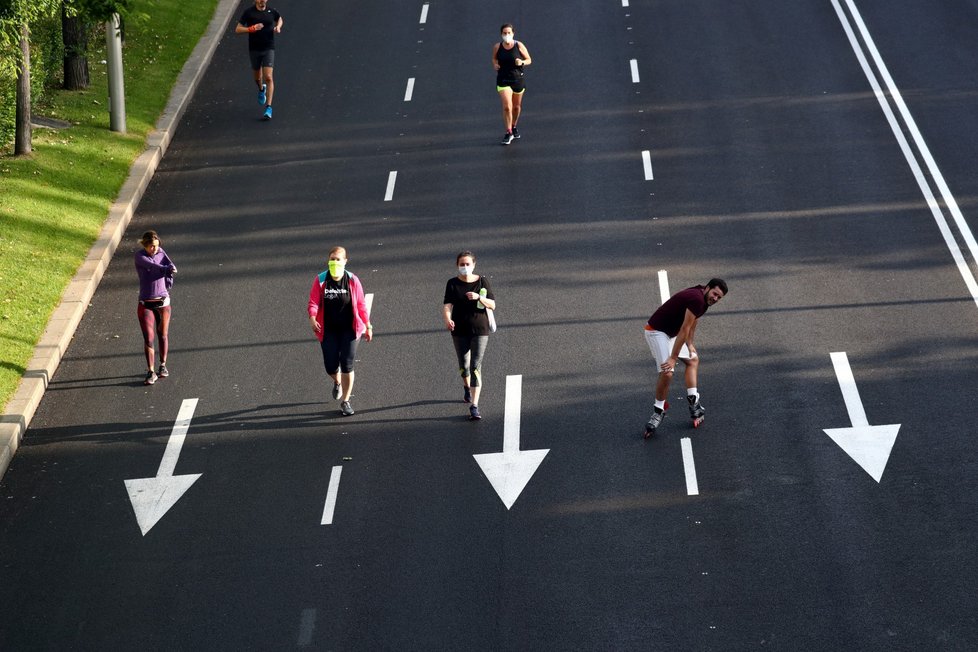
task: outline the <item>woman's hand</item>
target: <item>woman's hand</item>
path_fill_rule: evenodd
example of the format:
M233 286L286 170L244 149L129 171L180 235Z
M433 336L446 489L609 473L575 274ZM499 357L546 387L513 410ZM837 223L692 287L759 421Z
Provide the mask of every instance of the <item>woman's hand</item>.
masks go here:
M472 300L477 300L480 298L480 294L476 292L467 292L465 296L466 296L467 299Z
M322 329L321 325L318 322L316 316L310 315L309 320L310 318L311 325L314 333L318 334Z
M454 332L455 325L454 321L450 319L446 319L445 322L446 327L450 332Z

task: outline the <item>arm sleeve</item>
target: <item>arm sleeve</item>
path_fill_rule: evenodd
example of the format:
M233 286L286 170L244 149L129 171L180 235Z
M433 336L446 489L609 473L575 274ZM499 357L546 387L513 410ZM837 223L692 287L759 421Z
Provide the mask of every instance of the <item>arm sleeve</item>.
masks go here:
M167 272L170 268L167 266L158 264L154 262L146 256L137 253L134 258L136 267L148 270L153 270L161 272Z
M313 281L312 286L310 290L307 308L308 315L312 317L317 315L319 311L320 301L320 289L317 276Z
M351 285L355 286L356 298L356 304L360 319L365 325L370 323L370 318L367 309L363 287L361 282L356 277L356 283Z
M452 284L450 279L446 284L443 304L454 304L454 297L452 291Z

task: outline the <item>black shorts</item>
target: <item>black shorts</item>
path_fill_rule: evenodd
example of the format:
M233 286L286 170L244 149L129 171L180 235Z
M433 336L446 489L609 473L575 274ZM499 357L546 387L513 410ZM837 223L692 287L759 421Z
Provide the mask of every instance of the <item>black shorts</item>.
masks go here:
M353 371L357 344L357 337L352 329L338 332L328 330L324 331L321 346L325 369L328 374L334 374L338 372L349 373Z
M507 87L511 88L514 94L522 94L525 90L523 79L519 79L514 81L508 80L503 81L497 80L497 92Z
M250 50L249 51L250 58L253 71L257 71L263 68L274 68L274 49L269 50L256 51Z

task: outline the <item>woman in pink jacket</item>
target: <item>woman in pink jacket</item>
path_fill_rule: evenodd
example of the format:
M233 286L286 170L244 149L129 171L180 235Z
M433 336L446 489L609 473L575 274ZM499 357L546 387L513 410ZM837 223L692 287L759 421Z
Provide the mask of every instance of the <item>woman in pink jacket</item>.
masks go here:
M368 342L372 340L372 327L370 323L362 285L358 277L346 270L347 252L343 247L334 247L329 254L328 269L315 277L309 294L308 311L311 326L321 344L325 369L334 383L331 397L341 401L341 413L345 416L354 415L354 410L349 403L354 381L354 362L357 342L363 334Z

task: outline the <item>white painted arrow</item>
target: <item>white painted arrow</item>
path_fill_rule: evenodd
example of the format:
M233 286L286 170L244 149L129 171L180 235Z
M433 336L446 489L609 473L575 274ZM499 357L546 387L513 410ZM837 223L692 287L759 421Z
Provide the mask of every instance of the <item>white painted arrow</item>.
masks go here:
M519 450L522 375L508 375L506 379L506 388L504 418L504 440L502 453L473 455L508 510L515 502L549 451L545 449L523 451Z
M173 476L174 470L192 418L198 402L197 398L183 400L172 430L156 477L128 480L124 480L141 531L144 536L166 513L202 474L196 474Z
M896 438L900 424L877 426L869 425L847 357L845 352L832 352L831 357L852 426L848 428L824 429L825 433L834 441L876 481L880 481Z

